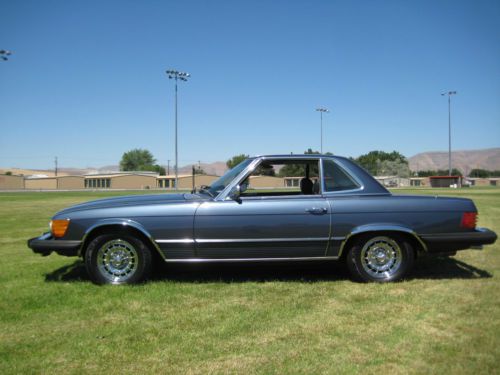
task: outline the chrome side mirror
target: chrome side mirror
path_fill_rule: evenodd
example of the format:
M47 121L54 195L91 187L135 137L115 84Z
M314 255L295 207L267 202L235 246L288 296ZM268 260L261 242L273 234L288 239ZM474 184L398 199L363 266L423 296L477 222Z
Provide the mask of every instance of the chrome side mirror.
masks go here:
M232 188L228 195L228 197L232 200L237 201L235 202L241 203L240 194L241 196L241 189L240 185L236 185L236 186Z

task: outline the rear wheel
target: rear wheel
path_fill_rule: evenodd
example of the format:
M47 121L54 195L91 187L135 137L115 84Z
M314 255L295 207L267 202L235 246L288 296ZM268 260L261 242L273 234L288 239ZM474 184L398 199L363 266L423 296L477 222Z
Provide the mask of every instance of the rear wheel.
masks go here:
M371 234L359 237L350 249L347 255L347 264L352 275L358 280L368 282L388 282L398 280L402 278L408 273L412 266L414 261L414 251L410 243L403 237L397 234Z
M140 282L149 277L151 270L151 252L147 245L139 239L127 234L117 232L98 236L90 242L85 253L85 263L87 271L92 281L97 284L132 284Z

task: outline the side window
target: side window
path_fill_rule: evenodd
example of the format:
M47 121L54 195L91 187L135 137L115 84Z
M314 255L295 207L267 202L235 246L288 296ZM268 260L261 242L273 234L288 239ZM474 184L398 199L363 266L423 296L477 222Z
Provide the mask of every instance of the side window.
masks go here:
M305 195L319 194L319 159L277 159L275 160L264 160L254 169L252 173L248 176L239 184L242 191L241 196L248 197Z
M356 189L360 187L349 175L345 170L332 160L323 160L324 185L326 192L331 192Z

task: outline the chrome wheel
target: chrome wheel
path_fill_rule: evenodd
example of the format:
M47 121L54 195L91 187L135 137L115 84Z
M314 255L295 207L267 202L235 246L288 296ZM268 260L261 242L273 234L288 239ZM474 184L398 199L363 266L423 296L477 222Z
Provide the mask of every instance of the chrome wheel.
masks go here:
M361 264L365 272L375 279L385 279L389 278L398 272L402 264L402 258L403 258L401 249L397 242L388 237L382 236L378 237L375 237L367 241L361 249Z
M121 239L114 239L104 243L98 250L97 255L97 267L100 274L110 283L117 284L127 282L134 274L137 270L139 262L137 250L128 242Z

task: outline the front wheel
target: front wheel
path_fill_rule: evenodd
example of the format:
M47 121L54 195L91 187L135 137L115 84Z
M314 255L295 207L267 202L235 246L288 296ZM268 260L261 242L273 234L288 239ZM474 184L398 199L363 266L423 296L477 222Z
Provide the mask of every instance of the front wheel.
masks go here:
M98 236L90 242L85 253L85 265L88 273L92 281L97 284L132 284L137 283L147 278L151 271L151 251L143 241L128 234L120 233L111 233Z
M387 282L399 280L407 274L413 265L414 259L414 251L410 243L403 237L397 234L383 235L375 235L371 234L362 236L358 238L350 249L347 255L347 265L353 277L361 281L370 282Z

